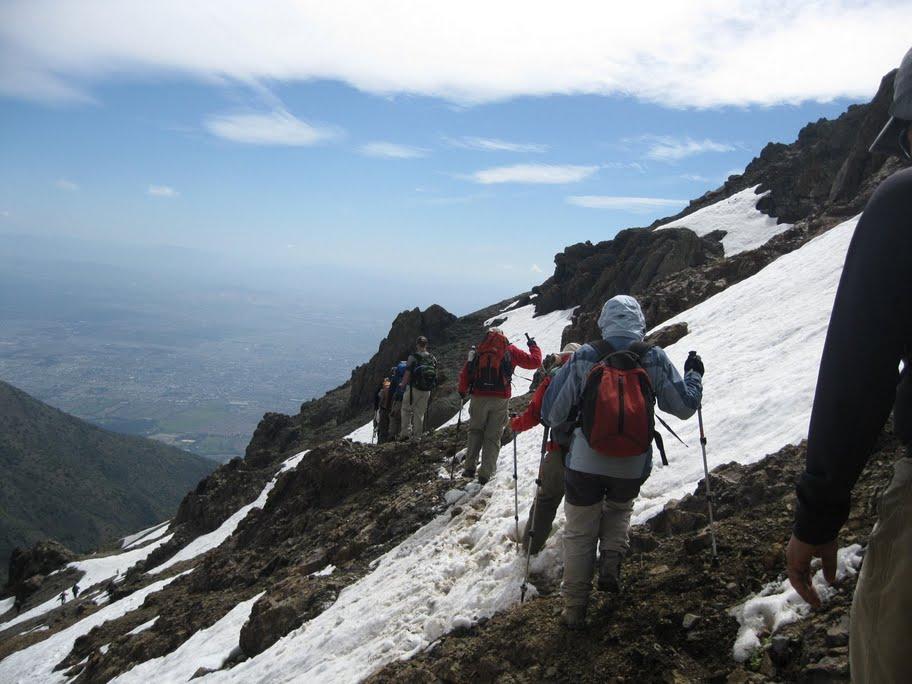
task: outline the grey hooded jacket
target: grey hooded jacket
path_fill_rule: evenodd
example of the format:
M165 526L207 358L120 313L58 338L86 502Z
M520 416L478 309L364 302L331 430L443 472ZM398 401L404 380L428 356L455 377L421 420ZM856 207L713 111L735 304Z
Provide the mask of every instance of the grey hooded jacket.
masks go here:
M661 347L652 347L640 360L650 379L656 395L658 408L682 419L690 418L700 405L702 394L702 380L700 374L694 371L687 372L683 380ZM599 360L599 354L593 346L586 344L578 350L553 378L543 400L541 415L549 425L559 425L572 419L575 407L579 404L586 379L590 370ZM636 457L613 458L599 454L590 447L580 429L576 427L566 463L567 468L581 472L627 479L646 479L652 470L652 448ZM626 349L634 342L642 340L645 334L645 319L637 299L627 295L618 295L606 302L599 317L598 323L603 338L618 350Z

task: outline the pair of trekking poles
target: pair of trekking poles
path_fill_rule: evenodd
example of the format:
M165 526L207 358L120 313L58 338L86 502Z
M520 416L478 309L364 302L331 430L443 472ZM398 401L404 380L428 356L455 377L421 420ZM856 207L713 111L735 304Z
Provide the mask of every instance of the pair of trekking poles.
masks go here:
M542 484L541 480L544 461L547 451L549 428L545 425L543 433L538 474L535 481L536 485L536 495L530 511L528 537L526 548L525 567L523 581L521 585L521 603L523 602L527 591L531 559L531 550L536 534L534 526L535 516L535 511ZM713 565L718 565L719 561L714 526L713 499L706 450L707 440L705 436L701 405L697 410L700 440L704 470L704 484L707 503ZM516 527L516 537L518 545L522 543L519 532L518 515L518 465L516 433L513 434L513 445L514 467L513 473L514 483L514 516ZM692 358L697 355L697 351L691 351L688 356Z

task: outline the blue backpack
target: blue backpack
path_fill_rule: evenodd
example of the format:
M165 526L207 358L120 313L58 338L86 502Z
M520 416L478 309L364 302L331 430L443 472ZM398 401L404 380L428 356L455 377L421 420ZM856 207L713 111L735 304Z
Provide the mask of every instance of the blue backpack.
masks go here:
M405 373L407 368L407 361L401 361L396 366L392 381L395 388L394 400L402 400L404 395L404 391L401 385Z

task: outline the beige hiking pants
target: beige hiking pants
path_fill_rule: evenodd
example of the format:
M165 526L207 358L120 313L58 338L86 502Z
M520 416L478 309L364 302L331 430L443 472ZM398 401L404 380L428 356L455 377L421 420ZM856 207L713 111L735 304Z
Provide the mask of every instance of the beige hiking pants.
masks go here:
M912 635L912 458L906 457L895 463L893 479L879 502L878 520L871 534L855 593L852 607L850 635L850 661L852 681L861 684L888 684L912 681L912 657L909 652Z
M417 437L422 436L424 429L424 422L431 392L408 387L402 400L400 436L407 437L413 435Z
M629 547L628 536L629 523L635 499L623 502L605 500L588 506L575 506L566 501L564 505L566 520L563 539L564 549L564 565L562 591L565 607L587 607L595 568L597 546L603 551L616 551L624 555Z
M501 438L508 418L509 408L509 399L504 397L473 396L470 403L467 453L465 461L466 468L475 469L480 451L482 456L481 466L478 470L478 479L488 481L495 471L501 446Z

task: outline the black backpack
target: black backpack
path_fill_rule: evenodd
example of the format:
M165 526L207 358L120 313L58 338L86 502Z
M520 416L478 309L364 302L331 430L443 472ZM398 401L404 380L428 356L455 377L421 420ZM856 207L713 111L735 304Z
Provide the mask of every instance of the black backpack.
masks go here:
M410 384L416 389L424 391L430 391L437 387L437 360L433 355L426 351L424 352L415 352L414 356L415 360L415 365L411 372Z

